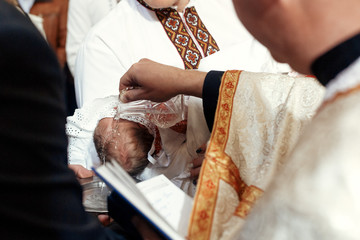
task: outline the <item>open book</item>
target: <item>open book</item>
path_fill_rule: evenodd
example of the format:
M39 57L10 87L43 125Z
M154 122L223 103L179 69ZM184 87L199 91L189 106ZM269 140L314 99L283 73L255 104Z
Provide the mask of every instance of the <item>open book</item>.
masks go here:
M134 180L116 161L112 161L93 170L97 175L111 188L116 192L117 196L121 198L121 205L118 209L131 208L150 223L163 238L168 239L185 239L187 234L188 224L193 202L192 198L177 187L168 179L164 175L160 175L145 181L137 183Z

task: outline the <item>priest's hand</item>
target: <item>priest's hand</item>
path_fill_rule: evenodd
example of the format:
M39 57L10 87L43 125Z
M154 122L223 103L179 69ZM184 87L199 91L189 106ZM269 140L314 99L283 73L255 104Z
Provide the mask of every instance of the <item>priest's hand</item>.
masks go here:
M119 89L120 91L120 97L121 101L126 102L145 99L157 102L164 102L177 95L180 94L190 95L198 97L202 97L202 89L204 80L207 73L194 70L186 70L162 64L157 63L148 59L142 59L137 63L133 64L129 70L121 77Z

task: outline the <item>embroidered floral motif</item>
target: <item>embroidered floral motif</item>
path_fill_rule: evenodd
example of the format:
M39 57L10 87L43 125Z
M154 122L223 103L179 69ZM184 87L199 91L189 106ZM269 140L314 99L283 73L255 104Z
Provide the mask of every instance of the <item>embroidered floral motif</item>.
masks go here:
M186 17L187 22L195 26L197 25L198 18L196 18L198 17L192 14L190 12Z
M202 211L202 213L201 211L199 215L202 220L204 220L208 218L209 217L207 213L205 212L207 211Z
M210 55L218 51L219 50L215 49L211 46L210 46L207 51L207 53L206 51L207 55Z
M196 36L197 40L202 48L203 51L205 55L206 56L210 55L220 50L215 40L209 32L203 23L198 15L196 10L195 7L190 7L192 8L187 8L184 15L190 29L194 36Z
M207 188L211 190L215 188L215 184L210 180L208 180L205 185L207 186Z
M199 16L195 8L195 7L186 8L184 15L184 23L179 14L176 10L171 8L161 9L154 9L150 7L142 0L138 0L138 2L148 9L155 11L156 14L159 20L162 24L166 33L170 40L175 46L184 63L185 69L197 69L203 54L199 53L202 51L205 57L215 53L220 50L215 40L206 28ZM195 38L196 44L187 29L187 26ZM196 46L197 42L201 49Z
M221 86L219 92L219 102L215 117L214 127L204 160L199 178L198 189L195 198L191 221L189 225L189 239L209 239L210 237L214 215L218 197L219 186L221 180L231 185L238 195L239 201L248 187L241 178L237 167L233 162L230 156L225 153L225 150L228 139L233 102L237 84L241 71L226 71L223 77ZM251 197L245 198L244 196L244 201L247 205L243 208L239 207L234 214L238 214L242 216L250 209L250 203L245 200L251 200ZM204 214L208 217L203 219ZM245 195L250 196L251 194Z
M180 23L179 24L179 20L173 19L169 18L171 19L167 19L167 22L166 20L165 25L174 31L177 31L179 27Z
M198 38L205 42L208 42L208 34L207 33L202 31L202 30L199 29L197 36Z
M185 69L194 69L198 68L199 62L201 58L200 52L197 48L191 37L187 31L185 26L181 18L178 13L173 9L168 9L167 11L161 10L154 10L159 20L162 24L169 38L175 46L184 63Z
M194 67L192 68L197 68L197 66L199 62L198 60L201 58L199 54L195 52L194 52L191 50L187 50L186 53L185 58L187 61L188 62Z
M175 43L176 41L176 43L181 45L183 46L187 46L188 42L189 42L189 38L186 36L185 36L178 34L176 37Z

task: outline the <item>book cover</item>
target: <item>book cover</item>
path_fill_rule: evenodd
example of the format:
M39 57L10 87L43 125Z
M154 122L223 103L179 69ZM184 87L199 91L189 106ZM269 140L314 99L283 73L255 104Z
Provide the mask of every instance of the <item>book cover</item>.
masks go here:
M137 214L147 221L160 236L165 239L186 239L187 232L193 201L187 194L177 187L168 179L164 175L160 175L142 182L136 183L132 177L115 161L111 161L93 170L114 192L109 196L108 201L109 215L117 221L121 225L126 228L136 236L136 229L129 222L129 216Z

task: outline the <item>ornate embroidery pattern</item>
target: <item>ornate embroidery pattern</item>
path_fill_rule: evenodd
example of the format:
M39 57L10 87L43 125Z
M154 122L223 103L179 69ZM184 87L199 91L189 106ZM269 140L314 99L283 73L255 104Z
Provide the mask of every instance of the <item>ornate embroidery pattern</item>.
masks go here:
M234 188L238 195L240 203L234 213L237 216L244 218L257 198L262 194L262 190L254 186L247 186L240 177L239 171L229 155L225 154L225 150L228 139L232 112L234 96L241 71L227 71L224 75L222 81L216 113L213 131L199 178L197 193L195 197L191 220L189 230L189 239L209 239L216 206L216 202L219 188L220 180L224 181Z
M193 40L188 33L184 24L182 20L177 11L170 9L165 10L155 10L156 14L158 18L162 24L168 36L171 41L175 46L179 54L183 60L186 69L197 69L201 58L201 53L197 48Z
M184 14L186 22L187 22L190 29L193 34L196 38L202 48L203 51L205 55L206 56L210 55L220 50L215 40L209 32L201 20L196 11L195 7L191 7L186 9Z
M176 48L184 63L185 69L197 69L199 65L202 55L193 39L190 35L186 27L188 27L192 34L196 39L203 52L205 57L214 53L220 50L215 40L205 27L198 14L194 6L185 10L184 16L186 25L177 11L171 8L161 9L153 9L146 4L143 0L138 0L138 2L148 9L155 11L156 14L159 20L162 24L167 35Z
M244 219L249 213L252 208L252 207L257 200L262 196L263 192L263 190L253 185L249 186L245 186L244 190L240 198L241 199L239 204L234 214Z

